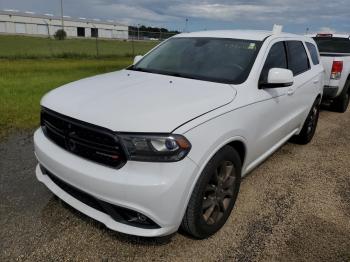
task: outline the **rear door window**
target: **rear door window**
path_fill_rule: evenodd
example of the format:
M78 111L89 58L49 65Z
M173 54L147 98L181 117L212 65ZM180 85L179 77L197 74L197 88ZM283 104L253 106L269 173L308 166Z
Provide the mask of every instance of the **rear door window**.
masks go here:
M308 57L304 46L302 42L300 41L288 41L286 42L287 50L288 64L288 68L292 71L294 76L296 76L300 74L305 72L310 69L310 65Z
M319 56L316 46L314 44L307 42L306 41L306 45L310 53L312 61L314 65L318 65L319 63Z

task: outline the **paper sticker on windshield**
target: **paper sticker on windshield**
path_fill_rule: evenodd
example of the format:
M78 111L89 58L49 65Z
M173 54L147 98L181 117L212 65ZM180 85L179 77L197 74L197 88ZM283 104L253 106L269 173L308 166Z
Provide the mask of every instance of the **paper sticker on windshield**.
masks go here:
M256 48L256 44L254 43L250 43L248 47L248 49L255 49Z

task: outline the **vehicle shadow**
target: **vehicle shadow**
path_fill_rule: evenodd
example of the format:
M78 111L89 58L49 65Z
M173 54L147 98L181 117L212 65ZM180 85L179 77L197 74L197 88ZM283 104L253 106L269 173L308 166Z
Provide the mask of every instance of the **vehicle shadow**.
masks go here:
M329 112L334 112L339 113L335 110L334 109L329 101L322 101L320 108L320 112L328 111Z

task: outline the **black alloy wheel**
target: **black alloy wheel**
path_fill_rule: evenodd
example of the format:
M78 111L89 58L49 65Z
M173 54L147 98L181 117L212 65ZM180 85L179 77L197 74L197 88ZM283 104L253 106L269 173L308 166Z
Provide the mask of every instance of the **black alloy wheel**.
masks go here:
M242 161L236 150L230 146L225 146L215 154L207 164L201 174L197 182L193 191L184 216L181 227L184 231L195 238L201 239L206 238L216 233L225 223L230 215L236 201L239 190L241 178L241 169Z
M202 215L204 220L208 225L212 225L218 223L224 215L233 200L234 192L234 184L237 178L233 163L230 161L222 161L219 165L215 170L204 192L202 204Z
M309 113L300 133L292 138L291 141L302 145L308 144L312 139L314 136L317 126L319 117L320 109L320 101L316 100L313 105L310 112Z

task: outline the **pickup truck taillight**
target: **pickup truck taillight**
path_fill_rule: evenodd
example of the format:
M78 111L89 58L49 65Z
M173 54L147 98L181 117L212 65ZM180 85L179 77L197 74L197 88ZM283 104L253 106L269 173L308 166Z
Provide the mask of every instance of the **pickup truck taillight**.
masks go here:
M343 70L343 61L333 61L333 63L331 73L331 79L336 80L340 79L342 70Z

